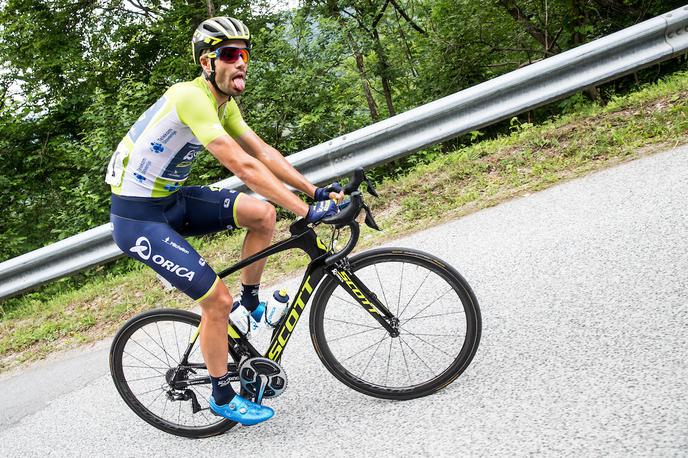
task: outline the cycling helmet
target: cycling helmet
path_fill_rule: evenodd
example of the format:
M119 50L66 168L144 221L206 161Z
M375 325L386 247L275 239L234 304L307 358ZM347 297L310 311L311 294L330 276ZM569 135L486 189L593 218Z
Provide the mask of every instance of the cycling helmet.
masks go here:
M201 54L204 49L213 49L219 44L224 41L233 40L244 40L250 48L250 32L246 25L237 19L224 16L219 16L208 19L202 22L196 29L193 35L192 42L192 51L195 65L200 65L200 58Z

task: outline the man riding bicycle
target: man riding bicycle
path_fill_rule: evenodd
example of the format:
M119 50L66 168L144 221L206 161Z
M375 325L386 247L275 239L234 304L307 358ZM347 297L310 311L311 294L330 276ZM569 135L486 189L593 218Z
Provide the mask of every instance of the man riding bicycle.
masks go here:
M341 187L336 183L324 188L316 187L294 168L276 149L266 144L244 121L233 97L243 93L251 47L250 31L242 22L230 17L216 17L205 20L197 28L192 39L194 63L202 67L202 75L194 80L173 85L138 119L119 144L109 163L106 180L112 188L111 215L114 241L125 254L146 264L167 281L199 303L202 309L200 345L212 381L212 393L208 404L216 414L243 424L256 424L274 416L272 408L254 403L238 395L231 386L227 369L227 319L233 307L233 299L227 288L208 264L183 237L239 228L247 229L241 253L242 260L270 245L275 226L276 212L271 204L232 190L208 186L183 186L196 156L204 147L223 165L255 192L312 223L337 213L336 201L342 198ZM259 285L266 259L245 267L241 273L241 297L234 306L244 306L257 320ZM316 202L309 206L288 189L284 183L313 197Z

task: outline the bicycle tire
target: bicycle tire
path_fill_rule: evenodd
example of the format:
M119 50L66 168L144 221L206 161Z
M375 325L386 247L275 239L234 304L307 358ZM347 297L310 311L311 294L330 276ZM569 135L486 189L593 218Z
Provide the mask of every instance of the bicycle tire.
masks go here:
M327 276L316 292L310 316L310 334L316 353L329 372L350 388L369 396L386 399L405 400L426 396L436 392L453 382L470 364L478 348L481 332L481 316L477 299L465 279L453 268L434 256L420 251L404 248L383 248L369 251L353 257L349 260L349 270L357 275L369 290L393 313L400 318L400 335L397 340L408 374L409 385L387 386L392 357L393 339L375 319L348 295L333 277ZM407 320L403 315L425 285L420 285L400 314L402 292L409 293L417 281L415 277L404 282L404 269L407 265L418 272L427 271L426 280L432 274L433 287L426 288L436 295L438 285L445 283L453 294L460 302L460 311L439 314L443 328L452 326L452 321L447 319L451 315L463 315L465 330L458 354L449 353L451 361L443 370L426 380L422 380L422 374L414 382L409 363L413 351L418 366L423 362L428 369L433 369L409 344L413 332L404 333L408 327L428 322L434 315L418 315L439 300L443 304L447 303L442 295ZM384 384L370 380L374 375L364 376L382 344L375 342L372 346L364 347L363 353L370 350L377 343L377 347L360 375L346 362L358 354L344 358L332 349L335 341L357 336L356 340L347 340L344 348L362 346L360 339L373 333L390 339ZM397 301L385 291L380 274L393 275L392 264L401 264L401 276ZM347 336L334 336L344 327L343 323L354 324L364 329ZM345 319L328 318L328 308L343 315ZM417 334L414 338L429 344L423 337L433 334ZM349 322L354 314L361 318L361 323ZM403 375L404 369L402 359L397 356L401 369L397 370ZM403 345L412 351L407 355ZM414 376L419 371L414 366ZM357 306L360 312L354 311ZM348 302L354 305L344 305Z
M171 401L165 394L166 374L175 367L173 353L176 348L178 357L188 345L193 331L200 325L200 316L189 311L173 309L155 309L140 314L132 318L118 331L111 346L110 355L110 369L114 384L126 404L142 419L153 426L168 433L189 438L200 438L214 436L225 432L235 426L235 422L214 415L207 407L207 396L203 395L200 390L209 389L210 385L206 388L190 387L196 394L196 400L207 408L188 416L190 401ZM152 385L160 384L160 390L155 401L145 405L142 396L147 393L135 393L139 390L133 383L149 379ZM172 410L178 402L179 415L176 423L165 416L168 401ZM162 414L151 411L151 405L159 403L160 396L165 400ZM129 378L128 373L142 372L147 376L138 380ZM171 354L166 351L165 342L177 340ZM181 424L182 408L186 418L191 418L193 425ZM154 346L147 343L145 347L132 336L142 339L149 337ZM202 362L200 351L194 346L191 354L195 361L197 357ZM157 360L156 366L144 366L151 355ZM161 349L165 354L158 356L153 353ZM149 326L153 335L144 329ZM164 341L161 323L165 332ZM158 343L156 333L160 336ZM179 339L188 336L187 340ZM135 368L132 372L127 368ZM196 425L196 417L200 424ZM132 354L138 351L138 356ZM151 396L156 395L154 390Z

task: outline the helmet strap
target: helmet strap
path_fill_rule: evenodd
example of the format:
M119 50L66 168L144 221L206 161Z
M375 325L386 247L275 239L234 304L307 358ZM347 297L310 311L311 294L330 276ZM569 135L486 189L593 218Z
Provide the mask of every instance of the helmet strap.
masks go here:
M231 95L226 93L220 89L216 82L215 77L216 73L215 68L215 59L210 59L211 68L211 72L209 74L204 71L204 75L206 79L206 80L211 81L210 82L215 89L217 91L221 94L229 98L231 97Z

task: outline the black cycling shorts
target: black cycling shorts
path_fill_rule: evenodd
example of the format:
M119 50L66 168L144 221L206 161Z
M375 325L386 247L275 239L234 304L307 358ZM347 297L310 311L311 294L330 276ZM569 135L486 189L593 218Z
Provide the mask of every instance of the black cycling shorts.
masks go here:
M242 194L232 190L214 187L198 186L182 187L172 195L160 198L134 197L112 195L111 204L111 222L113 226L113 238L118 247L127 255L146 264L175 287L195 300L201 300L211 293L219 279L216 273L183 237L187 236L208 234L227 229L233 230L240 227L236 221L236 202Z

